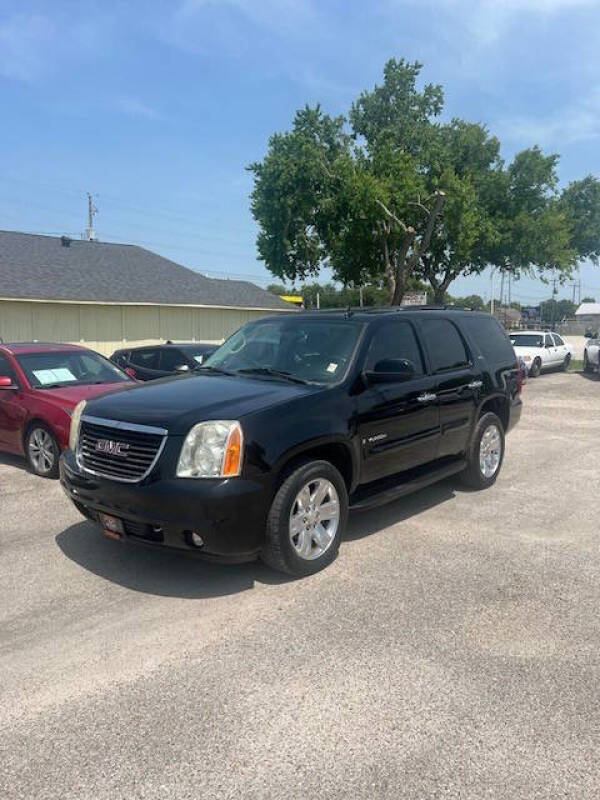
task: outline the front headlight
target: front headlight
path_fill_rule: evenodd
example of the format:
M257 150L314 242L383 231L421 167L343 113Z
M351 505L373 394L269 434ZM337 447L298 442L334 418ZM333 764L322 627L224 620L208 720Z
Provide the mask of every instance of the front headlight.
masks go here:
M73 451L76 450L79 434L81 418L86 405L86 401L82 400L74 407L71 417L71 421L69 439L69 449Z
M218 420L199 423L190 430L185 440L180 454L176 473L178 477L194 478L235 477L241 473L243 442L243 434L239 422Z

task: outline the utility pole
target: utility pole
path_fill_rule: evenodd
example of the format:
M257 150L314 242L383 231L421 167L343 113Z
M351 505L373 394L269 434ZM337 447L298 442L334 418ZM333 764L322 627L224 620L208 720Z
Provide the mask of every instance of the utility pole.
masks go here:
M490 310L491 314L494 315L494 278L497 267L496 266L492 267L490 278L491 282Z
M97 239L96 233L94 227L94 216L99 212L93 201L93 193L87 192L88 204L88 226L83 237L86 241L96 241Z

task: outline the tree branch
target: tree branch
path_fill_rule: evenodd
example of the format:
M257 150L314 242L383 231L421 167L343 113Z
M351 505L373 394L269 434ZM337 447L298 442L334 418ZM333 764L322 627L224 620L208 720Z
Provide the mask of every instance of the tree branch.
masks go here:
M399 219L386 207L384 203L377 199L375 201L384 211L389 217L391 219L397 223L402 229L405 233L409 231L409 227L408 227Z

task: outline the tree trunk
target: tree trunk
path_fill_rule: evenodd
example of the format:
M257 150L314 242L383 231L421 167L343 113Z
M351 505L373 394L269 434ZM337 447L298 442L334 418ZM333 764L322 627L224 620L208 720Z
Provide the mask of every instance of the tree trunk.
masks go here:
M400 305L406 290L409 274L409 261L407 261L407 257L409 249L413 245L415 236L415 231L412 227L408 227L406 231L404 239L395 259L395 286L394 291L391 297L391 305Z
M390 298L394 297L396 289L396 279L394 266L390 258L389 248L387 238L384 238L383 243L385 281L390 294Z

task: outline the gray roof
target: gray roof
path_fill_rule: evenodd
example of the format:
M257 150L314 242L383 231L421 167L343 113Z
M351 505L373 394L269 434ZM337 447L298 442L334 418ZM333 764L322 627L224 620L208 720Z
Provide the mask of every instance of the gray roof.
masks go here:
M249 282L209 278L138 246L76 240L70 240L69 247L63 246L60 237L5 231L0 231L0 297L25 299L192 305L264 309L286 311L294 310L293 306Z

